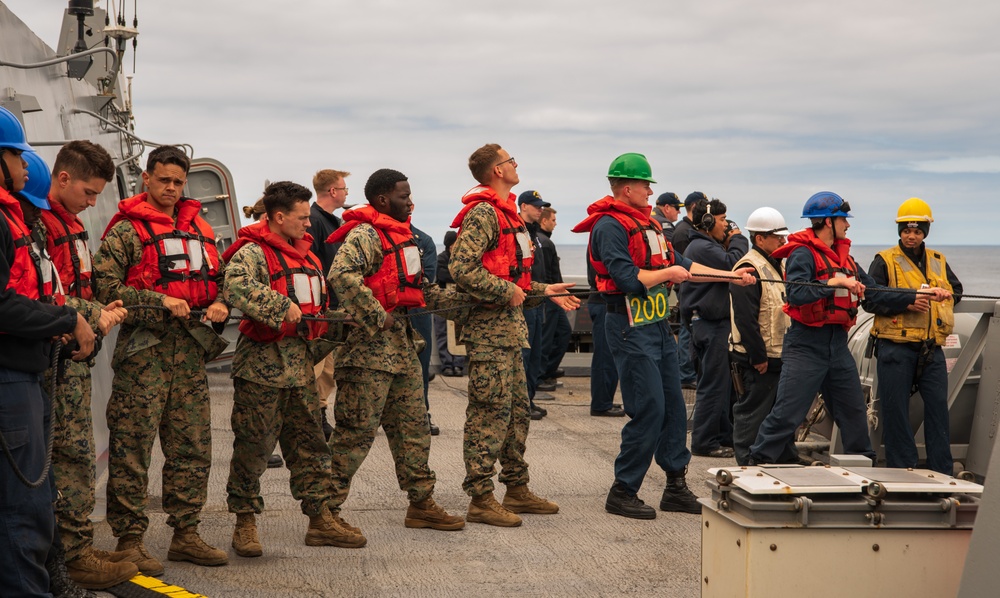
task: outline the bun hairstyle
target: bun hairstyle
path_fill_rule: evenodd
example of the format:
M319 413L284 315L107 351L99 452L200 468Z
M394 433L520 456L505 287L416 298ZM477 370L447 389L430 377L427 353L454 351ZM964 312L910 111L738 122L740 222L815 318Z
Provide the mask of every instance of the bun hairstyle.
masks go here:
M245 216L255 221L259 221L262 215L266 213L266 210L264 206L263 198L261 198L253 206L243 206L242 210Z

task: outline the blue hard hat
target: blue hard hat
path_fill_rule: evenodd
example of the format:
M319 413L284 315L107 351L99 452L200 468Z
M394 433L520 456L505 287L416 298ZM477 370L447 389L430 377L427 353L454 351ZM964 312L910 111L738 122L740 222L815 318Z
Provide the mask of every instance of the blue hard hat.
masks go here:
M840 217L851 218L850 209L850 205L840 196L832 192L824 191L815 194L808 199L803 208L802 218L815 218Z
M48 199L51 183L51 176L49 167L35 151L26 151L20 156L27 162L28 180L20 195L27 199L36 207L47 210L51 209Z
M0 107L0 148L11 148L23 151L31 151L34 149L27 144L24 130L19 120L7 109Z

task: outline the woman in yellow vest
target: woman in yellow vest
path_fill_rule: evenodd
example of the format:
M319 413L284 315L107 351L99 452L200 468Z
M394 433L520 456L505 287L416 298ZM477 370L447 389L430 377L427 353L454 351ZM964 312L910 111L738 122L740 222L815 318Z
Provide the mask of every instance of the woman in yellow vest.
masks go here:
M942 348L953 327L953 308L958 299L936 302L920 297L902 313L889 313L878 305L863 303L864 308L876 316L871 333L877 340L876 348L878 384L883 416L883 439L888 467L917 467L918 455L909 413L910 397L919 391L924 403L924 430L928 468L950 475L954 474L950 446L947 398L947 370ZM917 289L936 286L961 295L963 287L940 252L925 247L924 242L933 219L930 205L918 198L911 198L901 204L896 217L900 239L898 244L877 254L868 272L878 283L891 287Z

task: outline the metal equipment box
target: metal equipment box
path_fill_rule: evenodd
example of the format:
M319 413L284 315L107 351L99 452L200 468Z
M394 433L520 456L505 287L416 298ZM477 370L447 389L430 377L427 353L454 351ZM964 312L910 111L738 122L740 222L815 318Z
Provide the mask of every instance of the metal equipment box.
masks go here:
M956 596L983 486L930 471L858 467L759 466L708 470L717 477L708 483L712 491L712 499L703 499L701 595L705 598L756 598L803 595L811 598L883 596Z

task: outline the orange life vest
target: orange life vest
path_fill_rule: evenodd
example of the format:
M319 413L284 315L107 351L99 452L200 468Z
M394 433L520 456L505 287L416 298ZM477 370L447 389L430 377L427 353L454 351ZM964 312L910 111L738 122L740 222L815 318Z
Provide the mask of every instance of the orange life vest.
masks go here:
M590 232L602 217L609 216L615 219L626 231L628 242L628 252L634 264L643 270L659 270L675 265L673 246L665 239L660 223L650 217L651 207L647 206L641 210L634 208L614 199L609 195L588 206L588 216L571 230L577 233ZM596 288L603 293L620 293L604 264L594 258L588 241L588 258L596 273Z
M300 309L304 316L322 317L327 304L327 288L320 261L310 250L313 240L308 233L301 239L289 243L269 229L267 222L259 222L240 229L237 241L224 252L224 258L227 262L243 246L251 243L256 244L263 250L268 268L270 286L272 290L291 299ZM274 342L286 337L300 337L310 340L320 337L327 331L328 323L304 320L298 324L284 322L278 331L265 324L244 318L239 325L240 332L257 342Z
M396 307L424 307L425 303L422 287L423 274L419 250L414 241L409 220L402 222L379 212L369 205L364 205L344 211L342 225L327 238L327 243L341 243L353 228L362 223L370 224L379 235L383 256L382 265L376 273L364 279L365 285L370 288L375 298L388 313Z
M216 300L218 288L220 260L212 228L200 215L201 203L192 199L181 199L175 206L176 222L168 215L156 209L146 201L147 194L143 193L119 202L119 212L113 216L104 235L119 221L125 219L131 222L143 246L142 260L128 271L126 284L135 288L159 292L168 296L185 300L191 308L204 308Z
M87 243L89 236L81 220L75 215L71 214L59 203L50 199L51 210L41 210L41 219L47 229L47 248L57 271L63 287L68 295L91 301L93 295L91 254Z
M23 212L17 199L0 187L0 211L6 219L11 232L14 248L14 258L10 266L10 276L7 287L20 295L46 303L65 304L65 298L59 278L45 248L36 241L23 219Z
M453 220L451 228L459 228L458 235L462 234L461 224L466 214L478 203L485 202L494 208L500 230L500 234L496 248L484 252L482 259L483 267L492 274L504 280L512 282L527 292L531 287L531 269L534 249L525 225L515 206L515 196L512 192L506 200L501 199L493 188L486 186L477 186L466 193L462 200L465 206Z
M796 248L805 247L810 251L814 259L817 282L824 282L832 278L846 278L854 280L858 278L858 267L849 253L851 244L850 239L837 239L831 248L818 238L812 228L790 234L787 244L774 251L771 255L776 259L781 259L790 255ZM855 324L858 311L858 296L843 288L836 287L833 295L805 305L793 305L786 302L783 309L789 317L807 326L818 327L826 325L842 325L847 331Z

